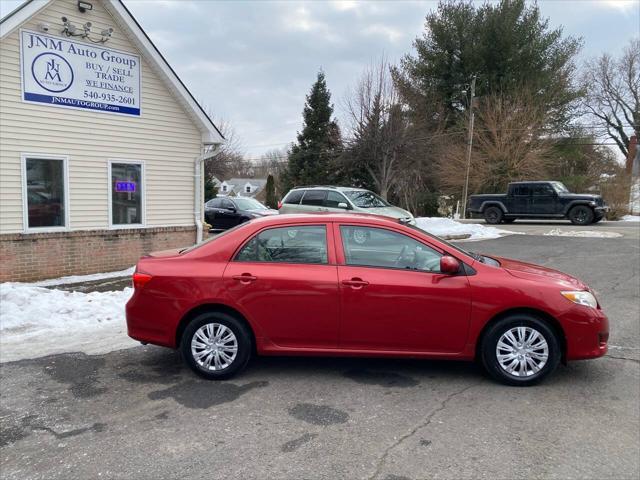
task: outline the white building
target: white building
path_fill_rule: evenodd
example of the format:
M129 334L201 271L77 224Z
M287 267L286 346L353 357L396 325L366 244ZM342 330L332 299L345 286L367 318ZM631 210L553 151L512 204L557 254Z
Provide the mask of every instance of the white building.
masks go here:
M223 181L217 186L219 196L231 196L250 197L254 198L260 195L266 186L267 180L265 179L243 178L231 178L231 179Z
M0 30L0 281L34 279L117 269L132 266L140 255L149 251L192 244L197 240L202 190L197 188L199 156L224 141L223 137L120 0L31 0L1 20Z

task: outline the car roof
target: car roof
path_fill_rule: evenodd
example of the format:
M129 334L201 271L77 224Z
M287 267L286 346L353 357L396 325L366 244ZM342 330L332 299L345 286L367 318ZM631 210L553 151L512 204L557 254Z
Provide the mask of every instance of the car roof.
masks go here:
M308 214L300 213L275 215L257 218L252 220L253 224L264 223L275 225L282 224L301 223L299 224L318 222L337 222L360 223L371 223L379 225L393 225L397 226L403 224L398 220L385 216L373 214L357 213L330 213L317 212L319 213Z
M542 181L538 180L540 181L524 181L510 182L510 184L531 184L550 183L559 183L559 181L554 181L550 180L546 181Z
M363 188L349 187L338 186L328 185L311 185L309 186L296 186L290 190L292 191L297 190L333 190L342 192L347 191L369 191Z

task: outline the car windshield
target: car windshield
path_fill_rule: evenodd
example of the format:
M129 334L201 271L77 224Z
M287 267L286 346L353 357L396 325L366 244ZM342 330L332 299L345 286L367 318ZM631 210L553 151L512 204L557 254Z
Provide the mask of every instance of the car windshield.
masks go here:
M561 182L551 182L552 187L553 187L557 194L558 193L569 193L569 191L565 185Z
M268 208L262 204L258 201L254 199L250 198L235 198L234 200L239 209L244 210L264 210Z
M372 192L363 190L361 191L347 191L343 192L349 199L354 205L360 208L376 208L387 207L391 205L379 196Z

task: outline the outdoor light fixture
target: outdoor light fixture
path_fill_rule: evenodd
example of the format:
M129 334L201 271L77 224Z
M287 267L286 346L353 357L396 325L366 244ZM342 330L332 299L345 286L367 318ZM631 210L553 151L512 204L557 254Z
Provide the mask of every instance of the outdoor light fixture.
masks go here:
M81 13L85 13L86 11L91 10L93 9L93 5L90 3L85 1L79 0L77 4L78 9Z
M67 37L71 37L71 36L84 38L94 43L104 43L110 39L114 30L110 27L106 29L101 30L100 34L96 34L93 37L91 32L92 22L87 22L81 26L82 28L78 27L70 22L67 17L61 17L63 24L63 29L61 33L66 35ZM86 2L79 2L79 6L82 3L86 4ZM96 36L99 35L99 38Z

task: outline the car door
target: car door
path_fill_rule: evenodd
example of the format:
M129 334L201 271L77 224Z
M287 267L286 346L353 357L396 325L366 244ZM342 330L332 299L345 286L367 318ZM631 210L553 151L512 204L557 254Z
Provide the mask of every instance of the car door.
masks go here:
M269 340L279 346L298 348L336 348L339 329L337 269L332 237L328 237L326 224L312 225L296 225L265 229L256 234L242 246L224 271L224 284L229 294L241 309L258 324Z
M328 211L328 209L324 206L324 202L327 194L327 190L307 190L302 198L300 206L300 212L305 213L315 213L319 212Z
M221 203L221 207L216 213L216 228L225 229L230 228L235 225L237 214L236 208L233 202L229 199L224 198Z
M530 214L543 215L552 215L556 213L556 207L557 195L554 189L548 184L536 184L532 186L530 209Z
M462 351L466 343L470 320L471 304L470 286L466 275L446 275L439 272L441 252L417 239L393 230L376 227L351 226L345 224L336 229L339 286L340 290L341 324L339 347L343 349L456 353ZM366 231L367 242L357 242L355 231Z
M523 214L530 214L530 203L531 189L529 185L516 185L514 189L512 200L512 211L508 213Z
M218 215L222 205L222 198L215 198L208 201L205 205L205 221L210 224L214 228L220 228L216 226L216 224Z
M349 202L344 195L339 192L329 190L324 201L323 205L327 211L336 213L341 212L343 213L347 210L349 210ZM346 208L342 208L337 205L343 204L347 206Z

